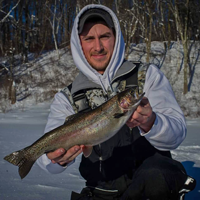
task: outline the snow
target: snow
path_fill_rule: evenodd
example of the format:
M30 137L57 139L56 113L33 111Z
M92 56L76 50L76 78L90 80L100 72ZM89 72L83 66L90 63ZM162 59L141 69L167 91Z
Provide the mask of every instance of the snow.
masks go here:
M84 185L84 181L78 171L79 164L81 157L77 158L75 164L71 165L65 172L56 175L48 174L42 170L35 164L28 175L21 181L17 171L17 167L10 164L3 159L7 154L23 148L31 144L37 139L43 135L44 129L49 111L50 104L55 93L72 82L77 73L70 52L66 49L59 50L59 60L57 51L47 52L36 59L33 54L29 54L29 63L20 64L18 55L15 59L16 64L14 70L14 75L16 79L17 100L16 104L11 105L9 101L0 97L0 172L1 176L0 183L0 200L7 200L47 200L45 199L57 200L70 199L71 191L80 192ZM200 62L199 58L200 46L199 42L193 43L190 56L191 68L195 73L190 82L190 91L185 95L183 95L183 71L182 66L183 50L181 46L175 42L171 44L170 48L166 53L162 42L152 42L152 50L151 62L156 63L165 74L169 80L179 103L187 118L188 132L187 137L183 143L176 150L172 151L173 158L178 160L183 163L188 173L197 180L197 185L195 189L186 196L186 200L200 200L200 137L199 133L200 127L200 69ZM142 51L146 48L146 44L140 44L136 46L133 44L129 60L145 62L145 53ZM0 92L3 96L7 91L0 84ZM7 66L7 61L1 58L0 62ZM175 73L178 65L181 69L180 74Z
M67 169L64 173L55 175L45 173L36 163L33 167L27 176L22 181L18 174L18 167L10 164L3 159L6 155L12 152L23 148L33 143L37 139L43 135L44 129L46 123L49 110L50 103L44 103L36 106L28 107L30 108L24 111L16 110L5 114L1 113L0 116L0 172L1 176L0 183L0 199L3 200L23 200L21 199L30 200L38 200L55 199L59 200L64 199L70 199L70 195L71 191L80 191L83 186L84 188L84 181L80 175L78 170L78 166L80 161L80 157L77 158L77 162Z
M43 134L44 129L49 111L50 102L47 103L42 103L30 107L23 111L17 109L7 113L6 114L0 113L0 172L1 176L0 183L0 199L3 200L47 200L47 199L56 200L70 199L71 190L72 191L80 192L84 185L84 181L79 173L78 169L81 157L79 156L74 164L72 165L61 174L49 174L45 172L35 163L28 175L22 180L21 179L18 174L18 167L12 165L3 159L7 155L12 152L23 148L31 144ZM196 178L197 182L197 185L195 190L191 192L186 196L186 200L196 200L200 199L200 153L200 139L199 135L200 125L200 119L190 119L192 120L187 120L188 130L187 138L177 150L172 151L173 158L178 160L183 163L189 175Z

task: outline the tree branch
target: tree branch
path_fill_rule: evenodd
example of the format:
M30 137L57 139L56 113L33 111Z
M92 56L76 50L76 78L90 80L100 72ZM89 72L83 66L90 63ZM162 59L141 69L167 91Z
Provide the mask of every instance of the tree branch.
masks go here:
M3 23L10 14L18 5L21 0L19 0L15 6L13 7L12 8L7 14L0 22L1 23Z

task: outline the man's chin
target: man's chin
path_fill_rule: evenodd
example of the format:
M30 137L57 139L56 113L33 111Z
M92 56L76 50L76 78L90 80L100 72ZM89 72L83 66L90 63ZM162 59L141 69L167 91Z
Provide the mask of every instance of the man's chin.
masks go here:
M93 68L98 71L105 71L105 70L107 67L109 63L110 62L104 62L106 63L100 62L101 64L93 62L91 63L89 63L92 67Z
M91 67L98 71L105 71L105 70L107 66L108 65L104 66L93 66Z

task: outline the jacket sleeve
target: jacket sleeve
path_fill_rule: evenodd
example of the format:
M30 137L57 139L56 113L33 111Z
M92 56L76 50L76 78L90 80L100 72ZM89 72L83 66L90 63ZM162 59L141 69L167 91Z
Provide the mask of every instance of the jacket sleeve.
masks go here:
M156 119L154 124L150 131L144 134L140 129L142 136L146 137L147 140L156 148L160 150L172 150L178 147L185 138L187 130L184 115L179 106L177 102L171 86L169 82L162 72L154 65L150 65L147 72L146 77L144 88L145 96L148 98L153 110L156 114Z
M50 111L45 129L45 133L46 133L60 126L64 123L67 116L74 114L73 108L67 99L63 94L59 92L55 95L53 103L51 104ZM48 158L45 153L39 158L37 159L37 163L42 169L46 171L54 174L63 172L67 167L71 165L71 164L75 162L73 161L70 163L65 167L63 167L57 164L53 164Z

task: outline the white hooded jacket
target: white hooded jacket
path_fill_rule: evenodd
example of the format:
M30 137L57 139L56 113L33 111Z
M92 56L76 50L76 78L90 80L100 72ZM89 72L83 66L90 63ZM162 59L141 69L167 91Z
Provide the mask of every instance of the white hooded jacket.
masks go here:
M92 4L83 8L75 19L74 24L72 31L71 38L71 49L75 64L80 71L82 71L83 74L88 77L88 79L97 84L101 85L102 89L106 91L110 85L110 83L116 72L121 65L124 59L124 53L125 47L123 38L118 20L116 16L113 12L113 11L106 7L101 5L96 5ZM80 16L87 10L93 8L100 8L106 10L111 16L114 23L116 34L115 45L111 60L110 61L103 75L99 74L96 70L91 67L87 61L83 53L78 33L78 24Z
M106 7L101 5L96 5L92 4L83 8L77 16L75 20L71 35L71 48L73 59L77 68L94 83L101 85L102 89L106 92L110 85L112 79L124 60L124 52L125 46L119 23L117 18L113 11ZM144 88L145 96L148 98L153 110L156 114L156 119L153 126L149 132L145 133L140 130L142 136L143 136L157 149L165 151L171 150L177 148L186 136L186 125L184 116L176 100L171 87L167 79L161 71L154 65L150 65L147 71ZM116 34L115 45L112 57L103 75L99 74L96 70L91 67L87 61L83 53L78 33L78 24L80 16L87 10L93 8L102 8L110 14L114 23ZM73 109L68 100L63 94L59 92L55 96L48 119L47 125L44 132L48 132L63 124L67 116L74 114ZM65 170L71 163L66 166L65 168L57 164L54 164L47 158L46 153L37 160L37 162L42 169L51 173L59 173Z

